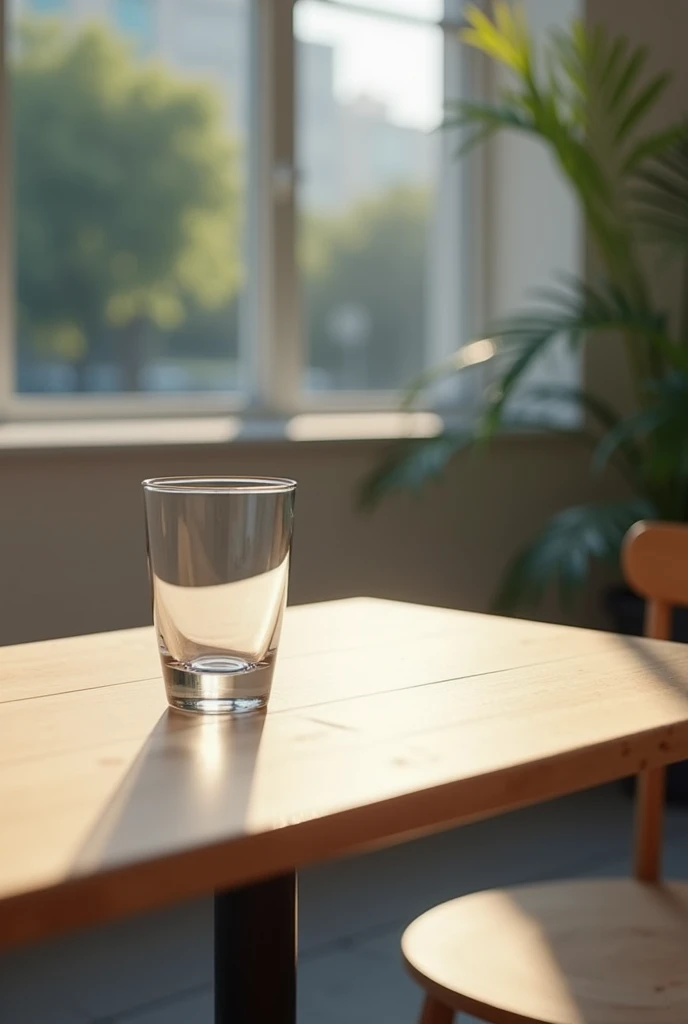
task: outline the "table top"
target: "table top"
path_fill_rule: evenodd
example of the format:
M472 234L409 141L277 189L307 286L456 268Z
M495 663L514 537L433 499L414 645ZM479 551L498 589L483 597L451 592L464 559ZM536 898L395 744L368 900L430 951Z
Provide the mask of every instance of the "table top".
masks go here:
M361 851L568 792L688 756L688 649L680 645L530 622L365 599L288 609L269 713L230 720L167 711L152 628L3 648L0 660L0 946L7 946L280 873L340 854Z

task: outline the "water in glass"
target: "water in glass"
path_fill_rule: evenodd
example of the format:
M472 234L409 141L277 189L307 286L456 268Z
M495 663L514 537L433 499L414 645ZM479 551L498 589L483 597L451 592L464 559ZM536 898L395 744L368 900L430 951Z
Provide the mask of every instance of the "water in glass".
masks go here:
M144 481L149 562L155 620L168 702L177 709L216 713L253 711L265 706L269 696L287 591L295 486L293 481L265 479L161 479Z

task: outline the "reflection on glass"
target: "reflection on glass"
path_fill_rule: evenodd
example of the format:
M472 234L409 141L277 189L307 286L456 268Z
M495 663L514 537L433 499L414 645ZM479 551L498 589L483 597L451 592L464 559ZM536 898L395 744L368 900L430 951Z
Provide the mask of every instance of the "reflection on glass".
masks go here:
M427 312L426 291L427 263L440 142L432 131L442 120L442 31L435 26L413 24L341 10L315 0L300 0L296 8L298 129L297 144L300 173L300 257L305 290L309 353L306 387L313 389L381 389L402 387L423 367ZM414 3L388 0L387 7L413 13Z
M261 661L276 634L288 577L289 559L286 553L281 562L272 569L241 580L205 586L182 586L169 582L156 574L153 579L157 623L168 653L176 662L193 661L204 657L217 660L216 652L230 650L232 663L241 660L241 668Z
M25 392L179 392L240 389L238 357L238 310L243 274L241 246L246 125L248 0L204 0L203 4L161 0L115 0L95 6L76 0L16 0L10 9L10 72L14 162L18 331L17 388Z

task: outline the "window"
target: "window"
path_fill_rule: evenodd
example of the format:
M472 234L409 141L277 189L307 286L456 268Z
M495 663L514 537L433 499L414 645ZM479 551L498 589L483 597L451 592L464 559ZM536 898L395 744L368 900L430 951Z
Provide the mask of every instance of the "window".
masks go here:
M463 188L447 137L439 132L445 97L463 86L457 39L460 0L239 0L6 0L13 196L15 290L12 407L18 411L167 409L252 408L268 411L393 404L407 380L467 338L461 254L466 232Z
M307 352L305 389L380 390L401 388L424 368L430 297L428 289L433 225L437 212L437 186L441 156L440 138L434 132L443 119L442 32L437 26L392 21L313 0L300 0L296 7L297 57L297 151L300 180L299 228Z

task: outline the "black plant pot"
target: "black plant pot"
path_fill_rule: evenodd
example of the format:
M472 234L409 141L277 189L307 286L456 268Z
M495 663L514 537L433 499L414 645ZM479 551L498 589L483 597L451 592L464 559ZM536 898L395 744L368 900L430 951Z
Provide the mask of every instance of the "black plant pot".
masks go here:
M645 601L624 586L611 588L605 595L604 604L612 630L623 635L641 636L643 632ZM672 803L688 805L688 760L669 765L667 772L667 800ZM679 608L674 611L673 620L672 639L679 642L688 643L688 608ZM634 789L634 778L623 781L623 788L631 794Z

